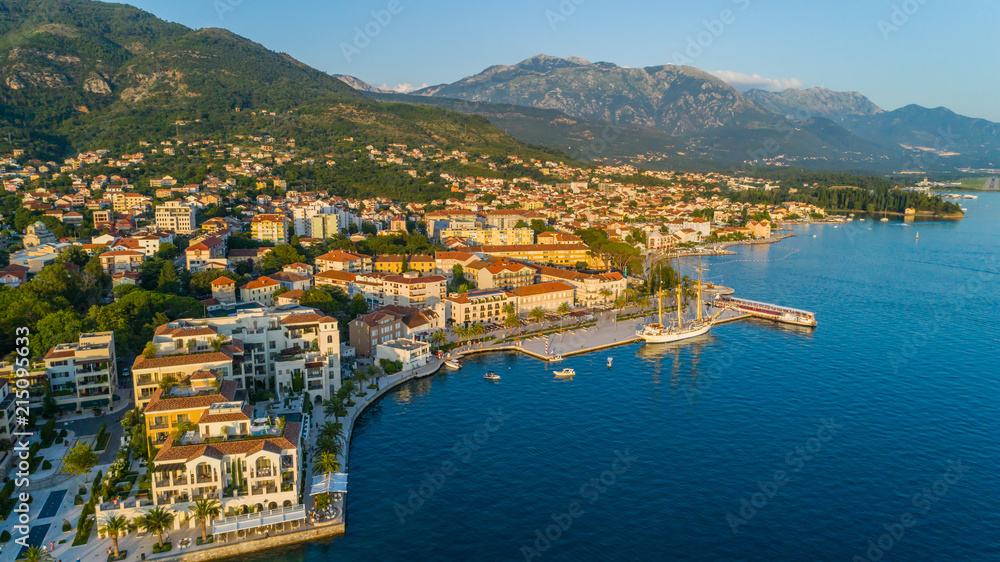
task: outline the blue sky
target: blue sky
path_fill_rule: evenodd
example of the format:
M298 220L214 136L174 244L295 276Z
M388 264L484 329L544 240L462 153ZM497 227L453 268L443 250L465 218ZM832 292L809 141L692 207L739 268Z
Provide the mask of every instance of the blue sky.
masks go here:
M773 89L790 85L859 91L887 110L913 103L930 107L945 106L961 114L999 121L997 61L1000 51L994 29L1000 18L1000 3L993 0L847 0L808 2L785 0L718 0L695 2L643 0L508 0L501 2L386 0L281 0L136 0L129 2L160 17L195 28L220 26L330 73L350 74L376 85L430 85L458 80L495 64L512 64L539 53L565 57L575 56L627 66L647 66L681 62L721 75L739 86L759 85Z

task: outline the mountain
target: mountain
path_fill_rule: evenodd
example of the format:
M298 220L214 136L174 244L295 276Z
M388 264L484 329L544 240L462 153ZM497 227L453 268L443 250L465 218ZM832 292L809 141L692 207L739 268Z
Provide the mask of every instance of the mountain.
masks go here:
M194 29L164 21L135 7L84 0L4 0L0 2L0 106L0 151L27 147L32 155L55 158L86 149L138 150L138 142L178 137L185 141L242 134L265 134L296 139L298 150L328 153L347 136L356 144L398 142L560 160L566 155L541 147L527 147L481 119L430 107L374 102L339 79L221 28Z
M632 144L633 156L623 160L653 168L686 167L692 163L705 167L728 167L779 159L785 164L806 165L813 168L845 170L886 169L903 158L898 147L884 147L859 137L818 114L803 124L766 110L727 83L696 68L671 65L631 69L604 62L593 63L577 58L564 59L540 54L512 66L498 65L452 84L434 86L417 91L417 95L459 100L453 109L487 115L496 125L513 114L509 109L492 111L482 105L472 108L469 103L527 107L559 111L569 119L604 122L604 128L619 132L629 127L666 132L667 138L647 134ZM538 124L519 129L522 140L543 143L544 125ZM606 133L593 138L599 144L616 145L607 154L624 148L612 134L613 143L604 142ZM572 150L562 144L550 145ZM593 130L595 123L589 123L587 129Z
M769 116L742 94L714 76L692 67L670 65L644 68L625 68L606 62L591 63L579 58L564 59L545 55L538 55L512 66L492 66L481 73L450 84L429 87L413 92L418 95L454 98L469 101L518 105L544 109L556 109L572 116L613 122L623 126L638 125L658 128L672 135L684 134L722 126L741 120L765 118Z
M917 105L910 105L891 111L884 111L858 92L838 92L817 88L806 90L791 89L776 93L757 90L748 91L747 96L764 109L799 120L820 116L832 121L856 135L883 148L902 148L907 154L906 166L950 166L995 167L1000 161L1000 124L981 119L965 117L943 107L927 108Z
M682 141L656 128L634 125L618 128L605 121L570 116L560 111L507 104L501 104L392 93L387 94L371 93L371 97L381 101L425 105L485 117L491 123L514 137L527 143L553 147L585 160L610 161L634 160L638 157L659 158L674 156L679 148L685 146Z
M361 92L383 94L392 94L397 92L377 87L376 87L358 78L349 75L335 74L334 76L355 90Z
M838 92L821 88L811 88L806 90L788 89L781 92L773 92L756 89L748 90L745 95L760 107L772 113L797 120L805 120L818 116L837 122L848 116L871 116L883 113L882 109L858 92Z

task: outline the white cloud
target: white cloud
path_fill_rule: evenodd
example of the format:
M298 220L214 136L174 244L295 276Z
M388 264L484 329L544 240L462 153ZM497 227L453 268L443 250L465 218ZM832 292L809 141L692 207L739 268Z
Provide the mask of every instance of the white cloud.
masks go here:
M754 88L771 91L780 91L792 88L802 88L803 84L799 79L795 78L780 79L766 78L756 74L752 75L731 71L719 71L709 72L714 76L728 83L739 90L748 90Z
M381 89L394 91L400 93L406 93L428 87L428 84L425 83L419 86L415 86L409 83L401 83L394 86L390 86L385 83L380 87Z

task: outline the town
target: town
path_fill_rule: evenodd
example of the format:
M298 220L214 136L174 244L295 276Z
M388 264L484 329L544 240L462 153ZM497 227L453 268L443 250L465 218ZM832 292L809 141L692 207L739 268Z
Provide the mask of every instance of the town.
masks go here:
M435 372L449 349L531 331L560 318L590 319L597 312L648 304L647 258L718 252L734 242L773 240L784 222L826 220L825 210L807 203L748 204L731 194L775 190L776 184L716 173L641 172L629 166L586 168L552 162L392 144L356 146L357 153L377 165L416 178L427 161L501 170L514 179L439 173L452 197L416 202L381 197L349 198L293 189L274 169L292 161L311 168L338 165L297 155L295 140L240 136L231 142L167 140L144 144L142 152L113 156L107 149L84 153L60 163L39 161L19 150L2 157L5 226L0 296L7 305L6 320L31 326L31 358L27 365L9 356L0 369L1 474L11 476L18 466L13 444L16 433L31 433L31 492L58 488L45 501L31 538L58 558L77 559L107 549L110 561L141 552L147 559L181 548L216 548L225 557L228 542L252 537L295 542L343 532L349 421L402 374ZM200 182L190 183L146 172L181 152L202 155L209 163ZM29 419L15 414L15 390L27 388ZM5 486L0 507L7 518L19 497ZM12 354L13 334L2 345Z

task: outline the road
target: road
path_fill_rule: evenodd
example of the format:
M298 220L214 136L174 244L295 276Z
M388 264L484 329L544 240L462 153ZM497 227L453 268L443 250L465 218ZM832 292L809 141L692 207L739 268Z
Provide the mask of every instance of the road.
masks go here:
M984 187L984 190L1000 190L1000 178L995 177L991 177L986 180Z

